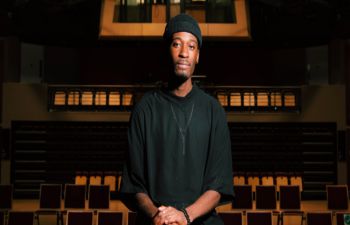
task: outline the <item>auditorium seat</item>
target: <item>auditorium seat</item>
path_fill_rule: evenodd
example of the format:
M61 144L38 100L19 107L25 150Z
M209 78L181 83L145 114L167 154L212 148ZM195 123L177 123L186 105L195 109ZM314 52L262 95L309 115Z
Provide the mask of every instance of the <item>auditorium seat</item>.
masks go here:
M67 209L84 209L85 207L86 186L84 185L71 184L67 184L65 185L64 202L64 208Z
M302 175L297 173L293 174L290 177L290 185L298 185L300 189L300 191L303 191L303 182Z
M246 218L246 225L272 225L272 212L268 211L247 211Z
M242 174L235 174L233 177L233 183L234 187L236 185L244 185L245 183L245 176Z
M304 216L304 211L301 210L301 198L300 187L297 185L281 185L280 188L279 196L280 204L280 214L281 212L280 219L282 225L283 225L284 221L284 216L300 216L301 224L302 225L303 224Z
M348 210L349 199L348 192L348 186L346 185L328 185L326 186L327 200L327 209L330 210L335 211L344 210Z
M264 173L266 174L262 174L261 179L261 185L274 185L274 179L273 174L269 173Z
M283 185L287 185L289 184L288 179L288 174L286 173L279 172L275 174L276 188L277 193L279 193L280 189L280 186Z
M307 212L306 215L306 224L309 225L332 225L332 212L330 211L317 211L313 212Z
M87 172L76 172L75 180L75 184L80 185L87 185Z
M256 209L263 210L276 210L277 206L277 200L276 189L275 185L257 185L256 188Z
M235 194L232 203L232 208L235 210L249 210L253 208L253 199L252 186L250 185L237 185L232 188L234 188L234 192Z
M89 185L101 185L102 183L102 175L99 173L93 173L95 174L90 174L89 179Z
M69 210L76 210L85 209L86 191L86 185L70 184L65 184L64 199L64 208L61 212L61 219L59 220L63 221L63 216L68 213L66 212Z
M34 212L24 211L9 211L8 217L8 221L7 225L33 225L34 223Z
M252 191L254 194L256 190L256 186L259 185L260 185L260 178L258 174L256 173L248 173L247 177L247 181L248 185L251 185L252 187Z
M13 186L11 185L0 185L0 210L8 210L12 209L13 193Z
M88 205L88 208L91 209L109 209L110 199L110 186L108 185L89 185Z
M39 209L35 212L38 225L40 224L40 215L49 215L51 214L56 215L57 220L56 223L58 225L60 222L61 198L62 200L62 185L60 184L41 184L40 187L39 205Z
M97 225L122 225L123 213L119 211L98 211L97 216Z
M91 211L69 211L71 210L67 211L67 216L66 225L92 225L93 223L93 212Z
M346 212L337 212L335 213L336 221L336 225L340 225L349 224L350 222L350 212L348 211ZM347 221L347 223L343 223L346 221Z
M4 225L5 223L5 211L0 211L0 225Z
M110 187L110 191L113 192L117 191L117 177L116 173L111 173L113 172L109 173L108 173L104 175L104 183L105 185L109 185Z
M128 214L128 223L126 224L131 225L143 225L141 224L137 224L137 213L135 212L129 211Z
M243 217L242 212L238 211L224 211L226 212L221 211L223 212L218 212L218 214L223 221L224 223L224 225L242 225L242 220Z

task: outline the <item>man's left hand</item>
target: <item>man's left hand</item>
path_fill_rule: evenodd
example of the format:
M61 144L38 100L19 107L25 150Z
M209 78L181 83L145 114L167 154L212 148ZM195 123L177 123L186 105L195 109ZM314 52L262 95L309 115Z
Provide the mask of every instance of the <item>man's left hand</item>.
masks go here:
M159 211L159 215L158 215L166 225L187 225L187 221L183 213L179 210L173 207L169 206L162 206L158 208Z

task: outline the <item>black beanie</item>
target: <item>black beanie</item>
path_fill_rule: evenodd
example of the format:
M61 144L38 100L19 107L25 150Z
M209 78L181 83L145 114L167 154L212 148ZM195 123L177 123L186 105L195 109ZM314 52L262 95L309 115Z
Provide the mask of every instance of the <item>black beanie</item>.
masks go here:
M167 23L163 36L164 40L168 41L172 40L172 35L177 32L188 32L194 35L197 39L200 48L202 44L202 38L201 31L197 22L193 17L187 14L182 13L170 19L171 20Z

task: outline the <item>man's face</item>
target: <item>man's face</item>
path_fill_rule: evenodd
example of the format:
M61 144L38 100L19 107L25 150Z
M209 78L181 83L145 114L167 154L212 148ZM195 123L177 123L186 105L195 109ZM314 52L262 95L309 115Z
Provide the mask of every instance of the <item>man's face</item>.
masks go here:
M178 32L173 34L173 38L170 47L170 53L174 67L174 71L175 75L185 79L186 80L191 77L194 71L195 67L199 60L199 48L197 40L195 36L190 33L186 32Z

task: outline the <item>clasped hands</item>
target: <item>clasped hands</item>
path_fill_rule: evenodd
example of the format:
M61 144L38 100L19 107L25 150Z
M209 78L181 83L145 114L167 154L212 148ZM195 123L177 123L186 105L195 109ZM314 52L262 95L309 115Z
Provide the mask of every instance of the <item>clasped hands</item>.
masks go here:
M153 219L153 224L156 225L187 225L187 221L185 216L183 212L173 207L169 206L160 206L156 215Z

